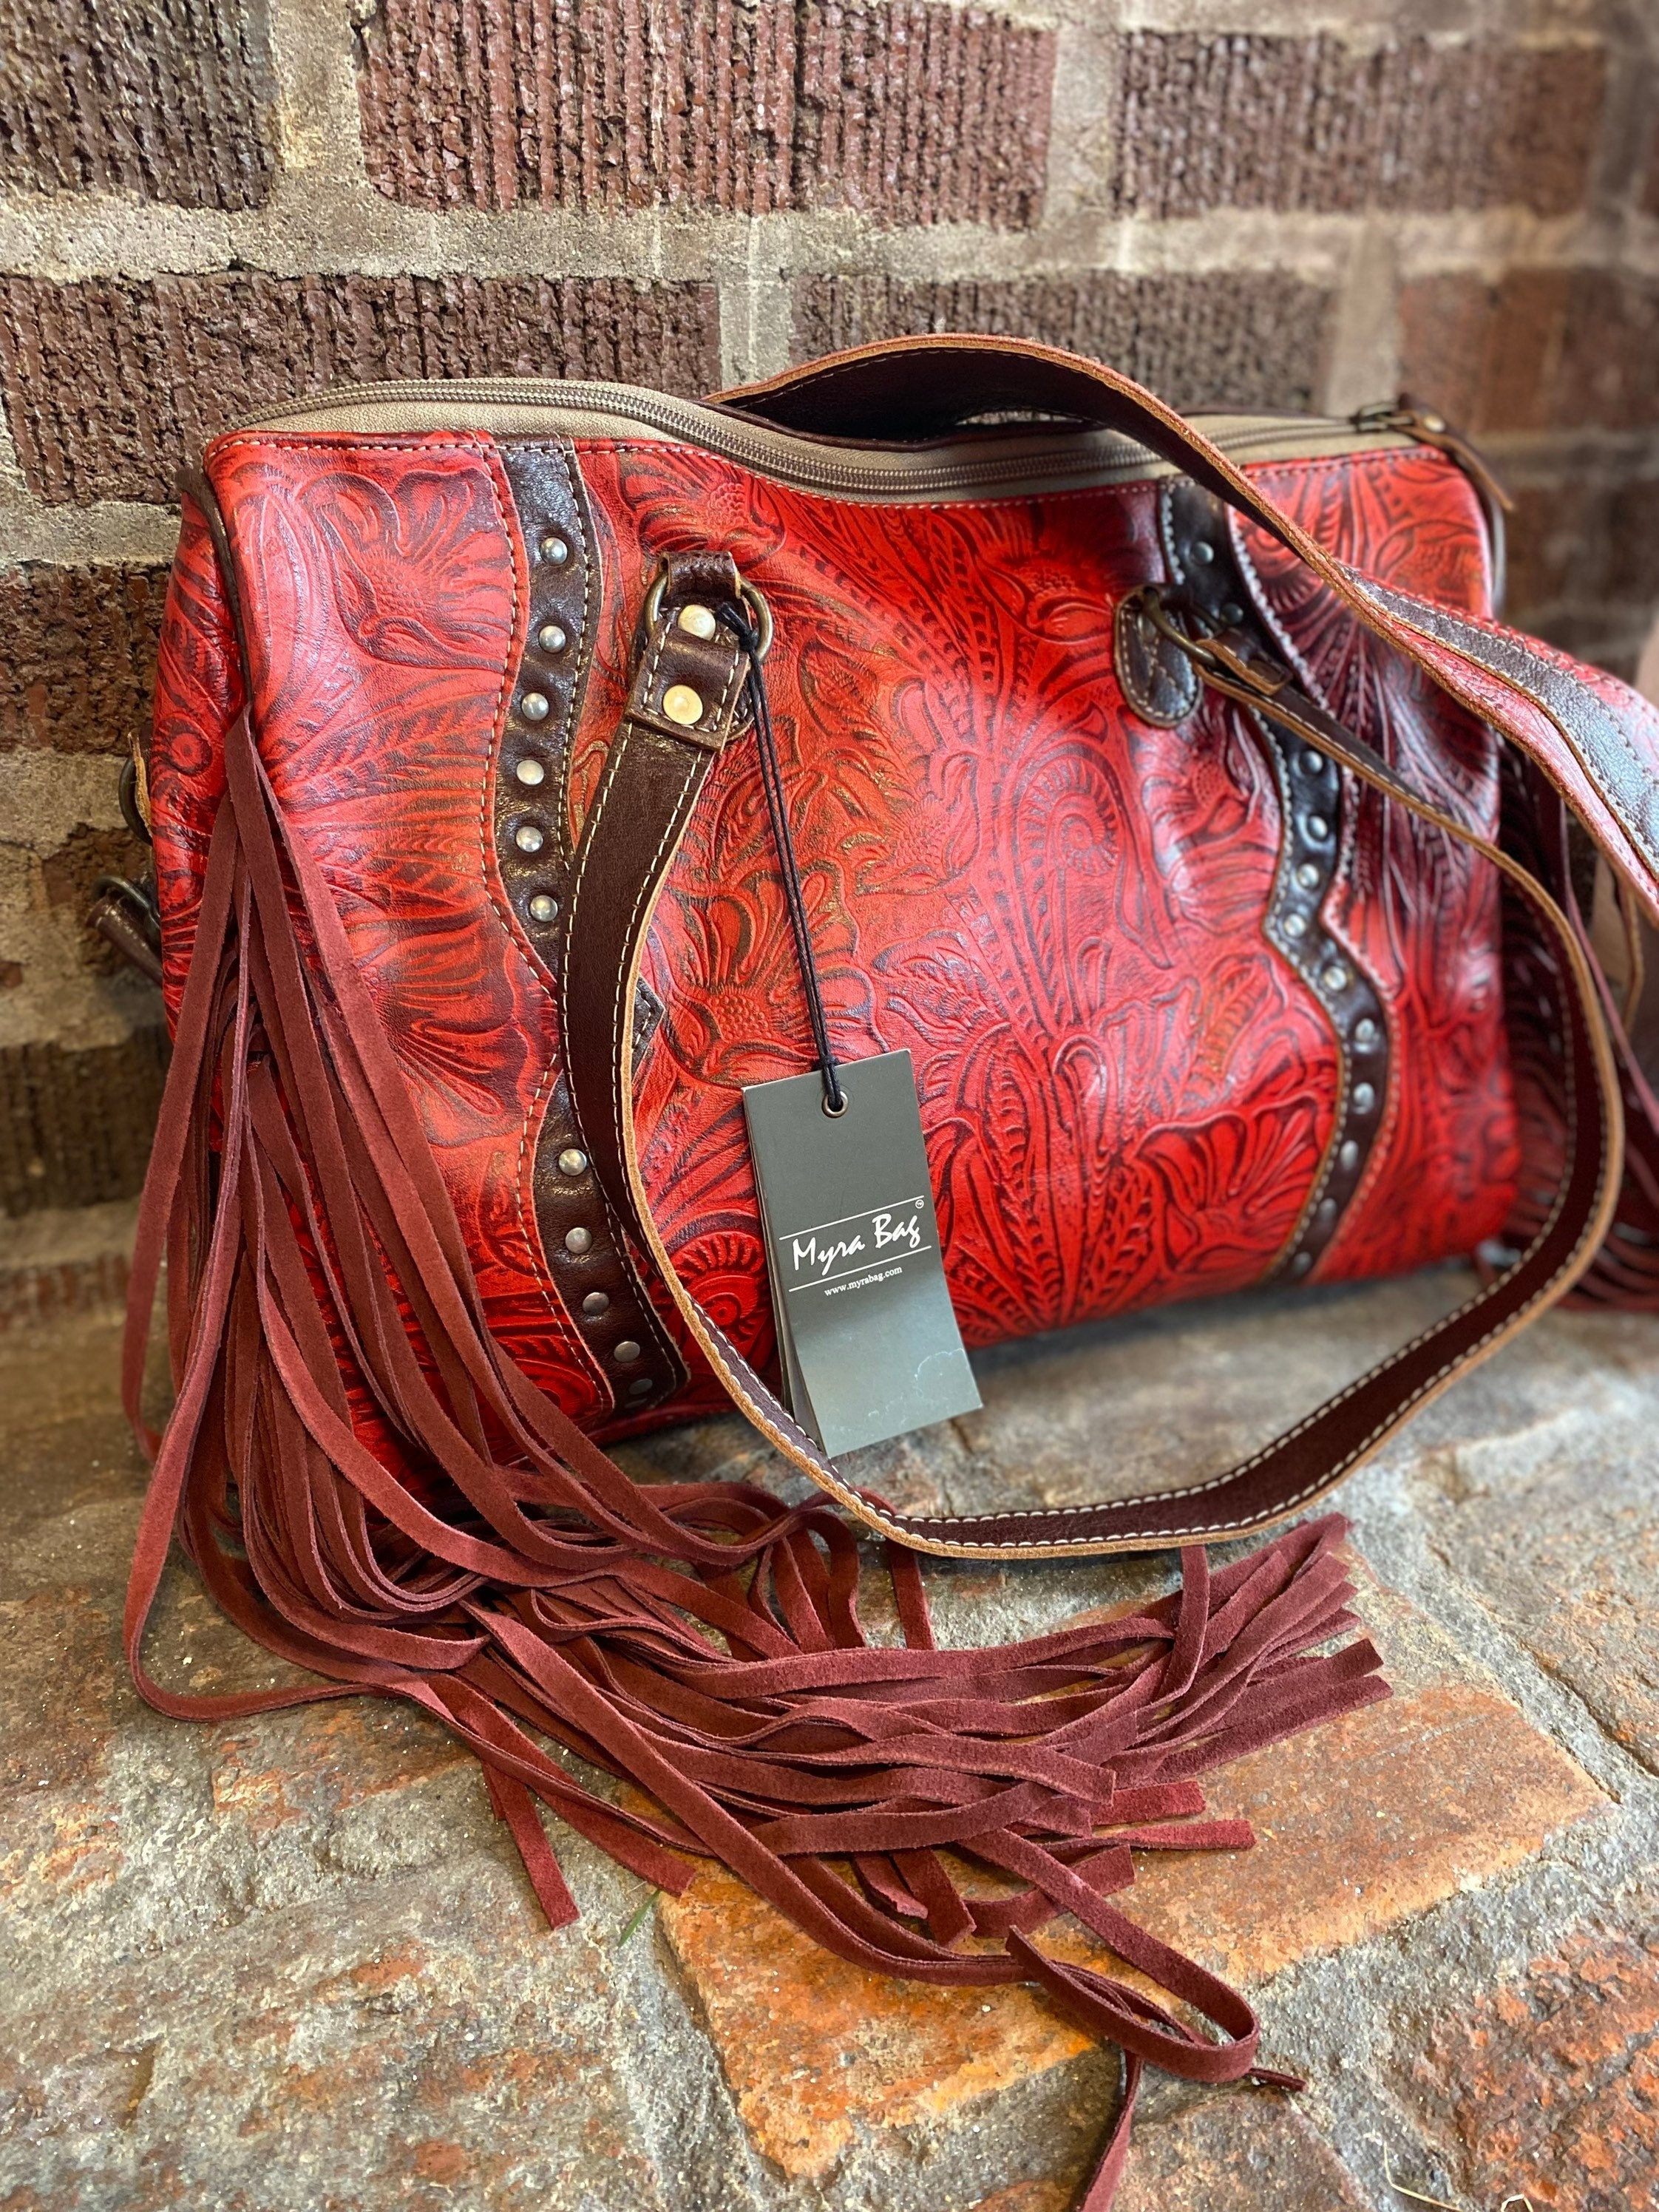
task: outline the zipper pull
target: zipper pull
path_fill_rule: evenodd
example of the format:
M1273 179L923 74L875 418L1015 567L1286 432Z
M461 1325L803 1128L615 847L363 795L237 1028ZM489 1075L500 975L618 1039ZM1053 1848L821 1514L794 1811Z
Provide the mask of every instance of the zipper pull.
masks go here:
M1356 430L1362 432L1402 432L1446 453L1468 475L1482 495L1508 514L1515 512L1515 502L1477 448L1435 410L1419 408L1403 393L1396 402L1376 402L1358 410L1351 418Z

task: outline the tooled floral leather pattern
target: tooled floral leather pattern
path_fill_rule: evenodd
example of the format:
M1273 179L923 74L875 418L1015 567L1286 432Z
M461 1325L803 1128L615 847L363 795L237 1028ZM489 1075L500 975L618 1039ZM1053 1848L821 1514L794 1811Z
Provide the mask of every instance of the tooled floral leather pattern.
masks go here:
M1151 729L1124 713L1113 669L1112 608L1127 585L1160 573L1152 486L936 508L854 507L754 481L718 459L579 444L618 601L605 613L574 794L585 805L595 738L619 711L624 629L656 550L720 542L768 595L778 629L768 678L832 1030L848 1056L907 1047L915 1057L951 1292L972 1345L1259 1279L1293 1227L1329 1134L1337 1071L1324 1014L1260 936L1280 844L1275 780L1242 719L1214 701L1182 729ZM807 1065L807 1029L752 752L734 747L711 775L658 914L647 972L666 1008L637 1097L643 1174L669 1246L694 1290L714 1285L740 1345L763 1353L769 1323L739 1089Z
M530 1374L580 1420L598 1420L611 1401L550 1287L535 1231L531 1179L536 1128L560 1050L551 982L520 940L501 887L493 848L492 786L509 678L522 657L526 598L524 552L500 459L488 440L437 434L400 439L232 436L210 447L207 463L226 522L248 623L254 714L263 756L282 805L333 887L362 970L379 1005L455 1206L493 1331Z
M604 578L592 672L573 760L568 805L577 830L621 706L637 608L659 550L725 545L769 595L779 628L769 676L836 1042L848 1054L908 1045L916 1060L953 1295L972 1343L1261 1279L1295 1223L1331 1133L1338 1077L1328 1023L1261 933L1281 844L1276 781L1247 720L1212 696L1179 729L1150 729L1125 711L1112 671L1111 610L1123 590L1162 573L1149 485L975 506L894 509L842 504L761 483L713 456L599 442L581 447ZM556 1306L535 1241L528 1165L559 1043L555 1000L514 932L484 828L507 682L524 652L524 563L498 459L482 436L232 438L211 459L252 609L258 718L283 799L328 871L438 1151L498 1334L581 1421L602 1424L610 1399ZM763 1358L770 1331L739 1087L804 1066L808 1036L751 751L738 745L716 766L663 901L647 974L669 1010L643 1065L638 1108L645 1175L665 1234L691 1285L743 1347ZM187 530L158 760L175 822L168 913L182 945L217 771L211 737L231 711L223 612L199 538ZM1475 1209L1439 1208L1442 1162L1419 1153L1412 1187L1434 1252L1458 1249ZM1407 589L1444 588L1434 564L1401 538L1369 563ZM1390 856L1393 927L1414 933L1411 892L1433 869L1411 844ZM1413 1051L1412 1080L1452 1093L1465 1066ZM725 1399L696 1360L685 1411ZM1404 1128L1454 1127L1434 1097ZM1349 496L1373 465L1344 466Z
M222 734L243 703L243 685L234 631L207 522L198 502L187 496L182 505L180 535L170 577L159 643L152 726L147 763L158 895L162 916L163 994L169 1022L176 1019L193 942L209 840L224 784Z
M1498 884L1492 870L1464 846L1348 779L1347 828L1335 887L1324 908L1324 926L1349 948L1382 997L1394 1053L1384 1120L1361 1187L1320 1264L1322 1278L1404 1272L1449 1252L1469 1250L1499 1227L1519 1170L1517 1126L1505 1050ZM1496 837L1500 801L1498 740L1404 659L1354 623L1323 586L1263 532L1235 525L1262 605L1315 699L1362 734L1419 791L1485 838ZM1376 455L1363 467L1327 460L1267 465L1254 474L1297 521L1352 566L1453 607L1484 613L1488 589L1477 500L1464 477L1437 453L1414 450Z

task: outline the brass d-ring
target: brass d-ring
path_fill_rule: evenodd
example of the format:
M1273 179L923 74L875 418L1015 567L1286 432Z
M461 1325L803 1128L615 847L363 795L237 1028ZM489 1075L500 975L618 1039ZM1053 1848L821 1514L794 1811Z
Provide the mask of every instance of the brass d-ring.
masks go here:
M763 660L769 651L774 637L774 623L769 603L760 590L738 574L738 595L751 611L757 635L757 653ZM665 562L648 588L644 611L647 629L653 628L660 615L668 575L667 565Z

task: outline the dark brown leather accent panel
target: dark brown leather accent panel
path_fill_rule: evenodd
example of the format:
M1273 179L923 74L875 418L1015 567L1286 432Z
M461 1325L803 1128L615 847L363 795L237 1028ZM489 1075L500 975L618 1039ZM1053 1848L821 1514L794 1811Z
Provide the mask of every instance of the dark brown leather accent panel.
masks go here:
M1322 1007L1338 1040L1342 1081L1335 1121L1320 1168L1296 1226L1271 1272L1297 1281L1310 1279L1364 1180L1385 1115L1392 1048L1382 996L1351 951L1323 927L1322 910L1340 869L1344 818L1351 811L1350 779L1322 752L1259 713L1250 717L1273 765L1279 789L1282 827L1279 863L1263 927L1266 936ZM1274 629L1237 556L1226 505L1184 476L1165 483L1159 495L1160 533L1171 581L1211 623L1249 638L1254 653L1273 659L1279 648Z
M501 439L497 447L513 493L527 563L529 600L524 658L512 696L495 793L497 848L503 875L526 934L537 946L552 946L556 915L544 921L526 913L527 901L538 893L553 897L562 911L569 858L564 798L570 748L591 659L599 602L598 559L589 512L573 448L561 441ZM520 834L543 841L526 850L514 841Z
M513 691L494 787L495 848L504 887L526 941L553 976L562 966L571 869L566 797L571 747L591 663L599 597L597 544L574 449L563 441L501 439L497 445L513 495L526 554L529 592L524 657ZM539 1133L532 1172L536 1214L548 1272L569 1321L610 1386L617 1415L647 1412L684 1387L685 1365L653 1308L579 1138L567 1083L562 1077L552 1088Z

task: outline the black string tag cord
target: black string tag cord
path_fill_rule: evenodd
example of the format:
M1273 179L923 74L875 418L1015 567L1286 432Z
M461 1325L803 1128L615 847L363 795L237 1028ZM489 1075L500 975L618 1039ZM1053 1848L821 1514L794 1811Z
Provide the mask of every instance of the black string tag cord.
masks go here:
M848 1101L841 1085L832 1046L805 897L793 841L762 664L760 633L737 608L726 604L718 609L719 619L736 638L748 661L747 691L754 723L763 784L819 1066L823 1080L825 1112L836 1116L845 1111Z

